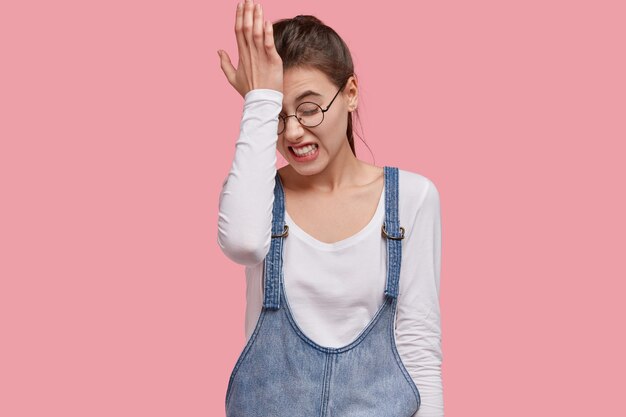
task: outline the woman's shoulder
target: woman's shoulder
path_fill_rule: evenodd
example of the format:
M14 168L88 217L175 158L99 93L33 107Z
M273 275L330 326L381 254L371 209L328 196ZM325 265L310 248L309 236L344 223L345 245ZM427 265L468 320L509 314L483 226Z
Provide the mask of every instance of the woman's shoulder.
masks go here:
M436 191L436 186L433 180L421 173L400 168L398 168L399 187L401 187L400 193L401 192L417 195L423 195L430 188L434 188Z
M399 190L400 209L406 213L416 213L423 205L433 201L437 202L439 198L439 192L433 180L425 175L414 171L398 168Z

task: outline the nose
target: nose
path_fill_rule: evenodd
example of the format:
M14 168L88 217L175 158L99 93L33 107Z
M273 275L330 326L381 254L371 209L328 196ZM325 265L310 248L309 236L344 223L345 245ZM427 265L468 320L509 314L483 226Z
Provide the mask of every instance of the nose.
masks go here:
M297 119L295 115L291 115L285 119L285 125L284 130L282 134L287 140L292 141L302 136L304 132L304 128Z

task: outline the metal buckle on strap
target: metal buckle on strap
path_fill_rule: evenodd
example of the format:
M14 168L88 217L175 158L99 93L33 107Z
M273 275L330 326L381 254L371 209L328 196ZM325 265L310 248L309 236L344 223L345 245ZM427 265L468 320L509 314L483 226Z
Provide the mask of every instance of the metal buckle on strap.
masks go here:
M391 236L387 233L385 228L385 224L383 222L382 229L382 235L390 239L397 240L402 240L404 237L405 230L403 227L399 227L401 233L400 237L395 237Z
M284 230L282 234L276 235L272 234L271 236L272 238L279 237L284 237L288 236L288 225L285 224L284 226Z

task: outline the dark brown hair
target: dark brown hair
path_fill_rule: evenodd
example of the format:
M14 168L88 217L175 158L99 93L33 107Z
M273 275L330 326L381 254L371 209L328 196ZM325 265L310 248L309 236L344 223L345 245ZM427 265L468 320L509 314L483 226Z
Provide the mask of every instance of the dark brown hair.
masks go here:
M350 51L341 37L332 29L315 16L309 15L299 15L292 18L280 19L273 23L274 40L277 51L283 62L283 71L296 67L317 69L326 75L338 89L345 84L352 75L356 76ZM355 113L358 119L358 109L348 114L347 137L352 152L356 156L354 143L353 120L352 113Z

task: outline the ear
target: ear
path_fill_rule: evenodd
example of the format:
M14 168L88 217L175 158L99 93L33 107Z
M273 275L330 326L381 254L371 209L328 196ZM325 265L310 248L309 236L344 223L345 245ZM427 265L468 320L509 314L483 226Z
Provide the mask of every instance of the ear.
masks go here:
M348 108L350 112L354 111L357 107L358 103L358 81L354 73L348 80L346 88L344 92L346 95Z

